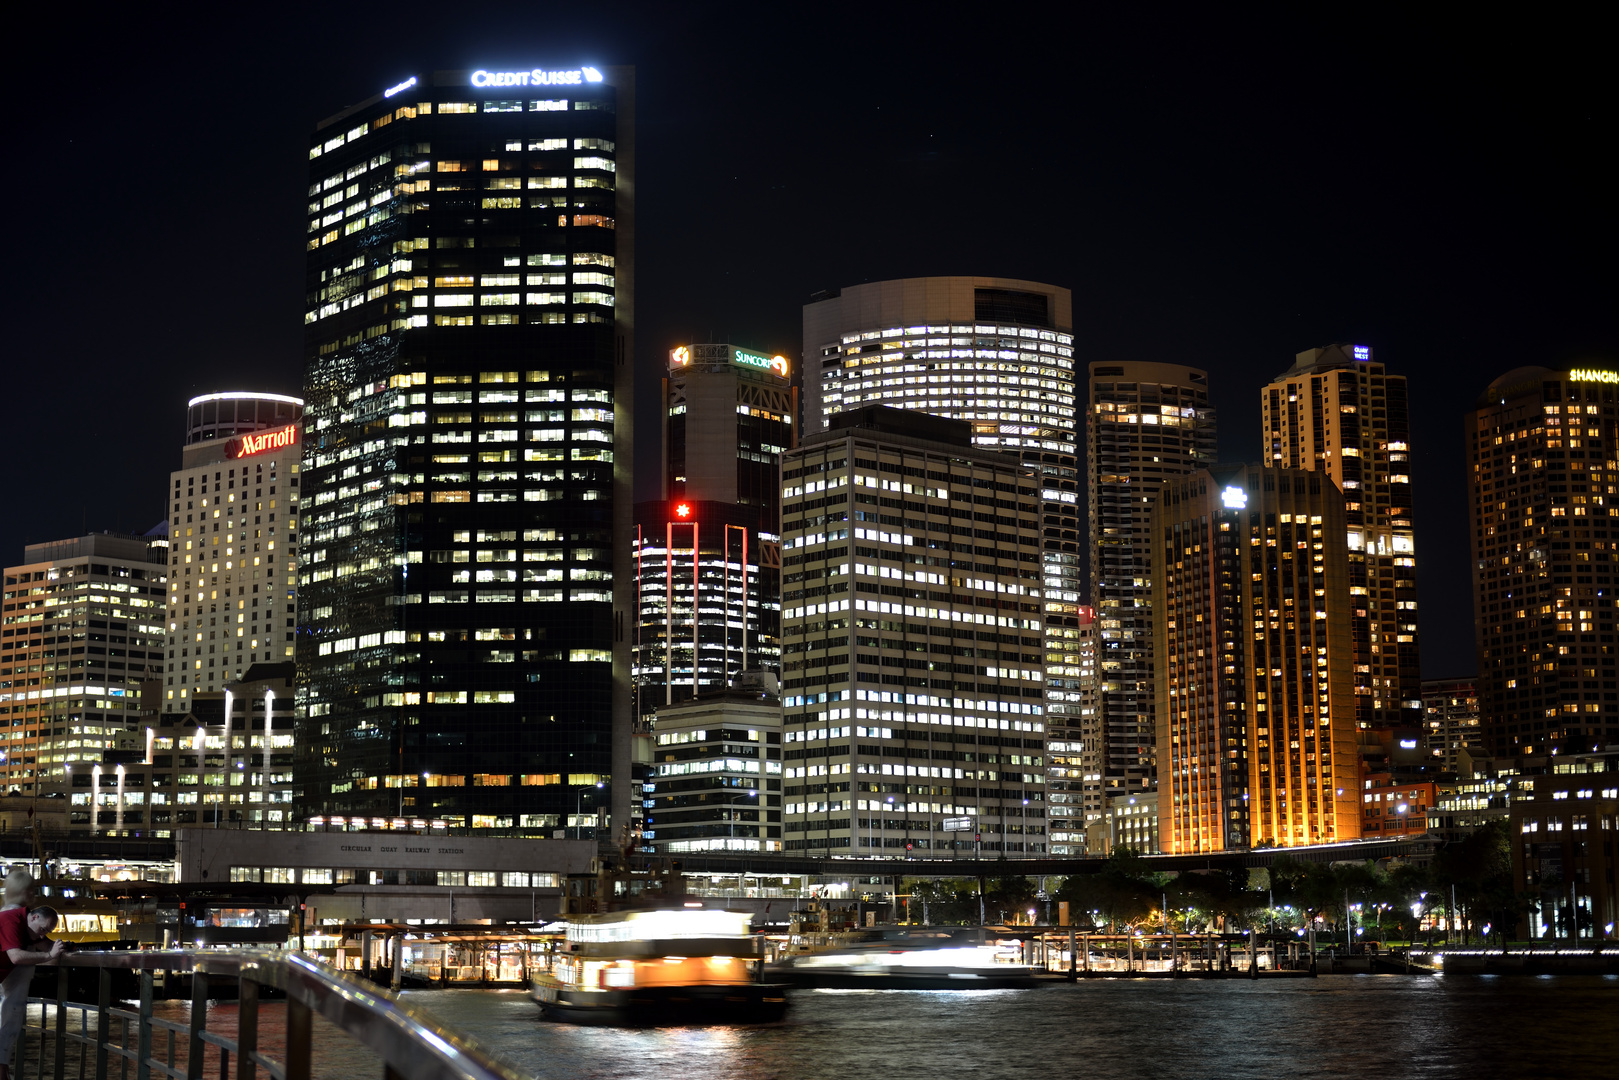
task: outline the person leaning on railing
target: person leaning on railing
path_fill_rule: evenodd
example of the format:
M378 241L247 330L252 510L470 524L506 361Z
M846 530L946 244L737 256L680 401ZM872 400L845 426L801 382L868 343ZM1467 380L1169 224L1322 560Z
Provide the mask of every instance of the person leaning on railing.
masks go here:
M4 887L5 906L0 909L0 1080L8 1080L11 1055L25 1019L29 985L34 965L51 962L66 949L65 941L50 942L46 949L38 948L57 924L58 917L53 908L43 906L30 911L25 906L34 897L34 878L26 871L18 869L8 874Z

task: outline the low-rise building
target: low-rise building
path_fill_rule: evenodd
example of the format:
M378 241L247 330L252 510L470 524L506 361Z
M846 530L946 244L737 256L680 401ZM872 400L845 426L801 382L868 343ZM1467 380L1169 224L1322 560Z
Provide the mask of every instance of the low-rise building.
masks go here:
M1474 758L1464 746L1457 754L1459 776L1452 780L1442 780L1437 785L1437 803L1428 809L1428 831L1448 843L1461 839L1493 820L1507 818L1518 769L1514 759Z
M1428 810L1438 802L1437 785L1430 781L1416 782L1404 781L1388 773L1366 775L1362 782L1361 839L1385 839L1424 834L1428 829Z
M1519 928L1519 937L1571 940L1613 939L1618 918L1615 841L1619 839L1619 745L1601 752L1551 757L1546 771L1519 777L1509 810L1509 830L1513 840L1513 871L1520 892L1530 893L1535 899Z
M239 829L284 829L291 826L294 666L289 662L256 664L222 689L193 694L185 701L185 710L146 716L146 728L120 737L117 748L101 752L98 761L69 765L66 776L68 828L73 836L170 837L175 829L193 826Z
M1098 857L1110 856L1116 849L1127 848L1143 854L1157 853L1160 849L1158 794L1153 792L1115 795L1106 800L1102 816L1087 826L1087 854Z
M643 848L666 854L717 851L782 851L782 715L774 676L765 672L754 688L738 688L707 693L657 710L653 735L653 776L645 786Z

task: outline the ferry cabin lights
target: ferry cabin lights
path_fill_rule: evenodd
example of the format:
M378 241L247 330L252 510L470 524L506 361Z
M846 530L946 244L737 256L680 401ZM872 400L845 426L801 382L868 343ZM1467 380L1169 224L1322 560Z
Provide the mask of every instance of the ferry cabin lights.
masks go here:
M481 69L472 73L470 84L475 87L513 87L567 85L580 85L584 83L598 83L604 81L601 72L594 67L586 67L578 70L562 71L546 71L542 69L514 72L493 72Z

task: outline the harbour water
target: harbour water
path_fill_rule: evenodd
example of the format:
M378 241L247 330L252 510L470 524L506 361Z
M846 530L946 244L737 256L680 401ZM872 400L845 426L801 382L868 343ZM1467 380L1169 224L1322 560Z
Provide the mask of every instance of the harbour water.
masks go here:
M1082 1077L1086 1080L1277 1077L1466 1077L1612 1078L1619 1073L1619 978L1589 976L1527 978L1342 975L1305 980L1112 980L983 993L899 991L796 991L785 1023L755 1028L672 1028L641 1031L575 1027L539 1021L537 1009L519 991L422 991L406 998L541 1080L857 1080L864 1077ZM338 1047L333 1039L320 1041L324 1077L379 1076Z
M1619 977L1419 977L1350 975L1304 980L1110 980L991 992L796 991L787 1021L773 1026L628 1030L577 1027L540 1021L536 1007L519 991L425 991L405 994L406 999L540 1080L860 1080L867 1077L971 1076L976 1080L1072 1076L1092 1080L1192 1080L1196 1078L1439 1078L1548 1077L1609 1080L1619 1073ZM380 1063L328 1028L316 1037L316 1073L331 1080L381 1076ZM272 1047L282 1029L278 1006L268 1006L260 1027ZM209 1026L233 1027L229 1015L219 1015ZM179 1015L183 1003L165 1003Z

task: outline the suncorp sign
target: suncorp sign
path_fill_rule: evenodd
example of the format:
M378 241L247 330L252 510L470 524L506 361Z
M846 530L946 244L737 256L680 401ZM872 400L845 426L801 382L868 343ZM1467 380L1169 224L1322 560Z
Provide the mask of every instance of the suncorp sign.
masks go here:
M769 356L741 349L733 349L733 362L737 364L771 371L780 376L786 378L788 373L788 365L785 357L780 355Z
M512 72L493 72L481 69L473 72L470 81L471 86L480 88L576 85L603 82L603 77L600 71L591 66L576 70L550 71L540 69Z

